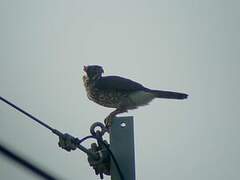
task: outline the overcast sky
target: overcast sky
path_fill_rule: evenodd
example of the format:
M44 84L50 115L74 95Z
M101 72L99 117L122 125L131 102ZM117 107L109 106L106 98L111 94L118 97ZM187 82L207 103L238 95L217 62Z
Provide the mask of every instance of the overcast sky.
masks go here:
M0 85L0 95L10 100L50 125L60 130L81 138L89 134L89 126L96 121L102 121L112 110L93 103L88 100L82 83L83 65L92 64L98 64L104 67L105 75L120 75L137 81L150 88L185 92L189 94L189 99L183 101L165 100L155 100L148 106L140 108L123 115L132 115L135 119L135 134L136 172L138 180L156 179L173 180L233 180L240 179L239 169L240 165L240 130L239 114L240 86L239 82L240 72L240 20L239 1L207 0L196 1L190 0L143 0L139 1L89 0L0 0ZM37 164L64 179L77 179L96 180L94 172L88 165L86 155L79 150L69 153L57 147L58 138L47 130L11 108L0 101L0 141L19 153L32 160ZM0 155L0 180L20 179L31 180L37 178ZM83 144L88 147L90 142Z

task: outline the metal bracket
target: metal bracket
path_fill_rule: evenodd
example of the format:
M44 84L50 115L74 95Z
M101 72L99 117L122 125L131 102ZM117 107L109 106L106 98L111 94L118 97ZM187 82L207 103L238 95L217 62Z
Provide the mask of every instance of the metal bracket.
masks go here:
M135 164L134 143L134 128L133 119L132 115L127 117L115 117L112 122L110 133L110 148L115 157L122 172L124 177L124 180L135 180ZM121 178L118 171L116 166L115 165L112 159L111 164L111 180L121 180Z
M95 174L100 176L102 180L104 175L111 175L111 180L135 180L135 170L134 137L134 132L133 117L116 117L112 119L112 123L110 131L110 147L106 140L103 140L103 135L108 131L103 124L99 122L94 123L90 128L90 132L93 136L87 136L93 138L97 140L97 143L92 143L90 149L83 147L80 143L82 141L66 133L62 134L58 132L59 136L59 146L68 151L74 150L78 148L88 154L88 161L91 167L95 170Z

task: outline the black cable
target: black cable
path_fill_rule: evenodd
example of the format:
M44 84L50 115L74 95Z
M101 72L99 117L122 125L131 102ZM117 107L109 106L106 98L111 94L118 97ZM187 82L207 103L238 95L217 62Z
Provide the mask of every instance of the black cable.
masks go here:
M119 174L121 180L124 180L124 177L119 165L113 153L106 143L100 138L99 138L96 136L88 136L80 140L82 142L90 138L96 139L98 141L102 143L107 150L111 157L116 167Z
M82 143L88 139L92 138L95 139L96 139L94 136L90 135L85 137L81 139L79 139L78 138L77 143L81 144Z
M44 123L32 115L20 108L15 105L7 100L0 96L0 99L17 110L21 112L32 119L48 129L52 131L56 131L55 129Z
M16 162L20 164L26 168L31 171L35 174L47 180L56 180L58 179L54 177L48 173L38 167L34 165L28 161L24 159L18 155L8 149L9 148L4 147L1 143L0 145L0 152L7 157Z
M62 133L48 125L44 123L40 120L35 117L22 109L18 107L12 103L0 96L0 99L4 102L11 106L17 110L21 112L35 121L45 127L50 130L54 133L58 135L61 135L62 137ZM88 136L84 138L82 138L82 139L78 141L78 145L80 146L81 143L86 140L90 138L93 138L97 140L102 142L102 143L105 147L109 153L112 158L115 165L118 171L119 175L121 179L122 180L124 180L123 173L122 173L117 161L114 155L110 149L109 149L108 145L103 142L105 141L99 140L100 139L94 136ZM80 147L78 147L82 150L82 146ZM87 150L86 148L86 152L87 154Z
M0 99L4 102L11 106L22 113L29 117L41 125L50 130L55 134L59 136L59 137L63 137L64 135L64 134L48 125L35 117L29 113L15 105L9 101L0 96ZM97 158L95 154L94 154L86 148L85 147L80 145L80 142L78 145L78 148L87 154L92 156L96 159ZM90 137L86 137L87 139ZM84 137L83 140L85 139Z
M112 158L113 161L116 167L119 174L121 180L124 180L124 177L122 172L116 159L110 148L109 148L107 144L104 144L106 143L102 141L103 144L109 153Z

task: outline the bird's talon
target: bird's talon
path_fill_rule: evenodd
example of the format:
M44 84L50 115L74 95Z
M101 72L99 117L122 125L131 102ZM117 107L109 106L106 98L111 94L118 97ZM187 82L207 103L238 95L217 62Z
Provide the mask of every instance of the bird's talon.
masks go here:
M112 121L112 117L110 116L109 116L105 118L104 122L107 129L108 129L108 131L111 126Z

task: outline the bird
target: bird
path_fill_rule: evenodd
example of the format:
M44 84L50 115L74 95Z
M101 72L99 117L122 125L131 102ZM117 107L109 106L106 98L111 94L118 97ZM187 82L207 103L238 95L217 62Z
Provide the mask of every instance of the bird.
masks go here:
M115 108L115 110L110 113L104 120L105 126L109 129L111 125L113 118L117 115L121 113L128 112L128 110L132 110L142 106L148 105L153 99L157 98L161 98L181 100L188 98L188 94L177 92L161 90L156 90L148 88L139 83L129 79L123 77L117 76L103 76L104 71L102 66L98 65L88 65L83 67L85 74L83 77L83 81L88 99L102 106L110 108Z

